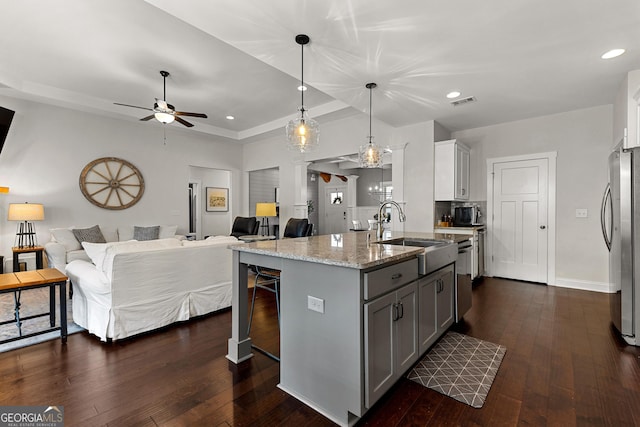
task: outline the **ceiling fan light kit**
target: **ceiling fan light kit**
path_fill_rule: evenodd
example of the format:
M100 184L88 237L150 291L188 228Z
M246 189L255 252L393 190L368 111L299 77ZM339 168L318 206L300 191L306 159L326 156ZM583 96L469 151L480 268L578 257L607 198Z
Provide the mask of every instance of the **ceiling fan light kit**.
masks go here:
M378 85L375 83L368 83L364 86L369 90L370 105L369 106L369 130L368 143L359 147L359 162L361 168L378 168L382 167L383 159L382 160L383 151L379 146L373 143L372 128L372 90Z
M168 71L161 70L160 73L163 78L163 99L156 98L153 108L149 108L119 103L113 103L117 105L143 109L154 112L151 115L141 118L140 121L147 121L154 118L164 124L169 124L176 121L187 127L193 127L193 124L178 116L184 116L204 118L209 118L205 113L195 113L176 111L174 106L166 102L166 78L171 75Z
M176 117L171 114L164 112L156 112L155 114L154 112L154 117L160 122L164 124L168 124L173 122L174 120L175 122L175 118Z
M309 117L307 111L304 107L304 89L301 92L301 99L300 116L288 122L285 130L288 143L288 148L293 151L297 151L301 153L309 152L317 148L319 141L319 127L318 122ZM301 47L301 80L300 87L305 87L303 78L304 74L304 45L308 44L310 39L307 35L301 34L296 36L295 40Z

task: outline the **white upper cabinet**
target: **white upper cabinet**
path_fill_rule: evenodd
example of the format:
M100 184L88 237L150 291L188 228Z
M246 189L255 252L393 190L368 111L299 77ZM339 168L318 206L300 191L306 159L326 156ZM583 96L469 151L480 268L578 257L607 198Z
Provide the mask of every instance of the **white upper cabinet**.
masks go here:
M469 148L454 139L435 143L434 169L435 201L469 200L469 184L470 154Z

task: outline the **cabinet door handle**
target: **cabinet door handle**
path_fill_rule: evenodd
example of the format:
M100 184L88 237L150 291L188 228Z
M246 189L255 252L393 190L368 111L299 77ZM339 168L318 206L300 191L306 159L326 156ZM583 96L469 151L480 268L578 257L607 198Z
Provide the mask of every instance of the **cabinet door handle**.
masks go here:
M398 279L402 277L402 273L396 273L391 276L392 281L393 280L394 280Z
M398 308L398 304L396 303L394 303L392 307L393 309L393 315L392 319L393 321L397 321L399 318Z
M400 311L399 318L403 318L404 316L404 311L402 302L401 301L397 304L399 304Z

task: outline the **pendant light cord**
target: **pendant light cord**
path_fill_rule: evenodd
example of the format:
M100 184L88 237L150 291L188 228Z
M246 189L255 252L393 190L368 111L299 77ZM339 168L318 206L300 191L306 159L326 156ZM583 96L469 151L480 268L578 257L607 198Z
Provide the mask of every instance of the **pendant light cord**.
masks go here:
M370 92L370 112L369 135L369 143L371 146L372 142L372 91L373 87L371 87L369 88Z
M305 90L304 83L304 44L301 44L301 96L301 110L303 114L304 112L304 94Z

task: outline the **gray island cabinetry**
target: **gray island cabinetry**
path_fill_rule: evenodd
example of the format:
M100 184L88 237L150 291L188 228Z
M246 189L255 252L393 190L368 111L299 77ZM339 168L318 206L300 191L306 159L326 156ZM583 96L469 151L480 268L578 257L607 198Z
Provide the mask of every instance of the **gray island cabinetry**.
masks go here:
M260 265L281 270L280 297L281 320L280 327L280 382L278 387L340 425L353 425L417 360L451 323L444 322L445 318L453 319L453 264L424 277L419 277L419 260L424 248L370 242L366 232L350 233L256 242L229 246L233 251L232 335L229 340L227 358L237 364L251 357L251 338L247 336L247 265ZM445 315L438 315L443 306Z

